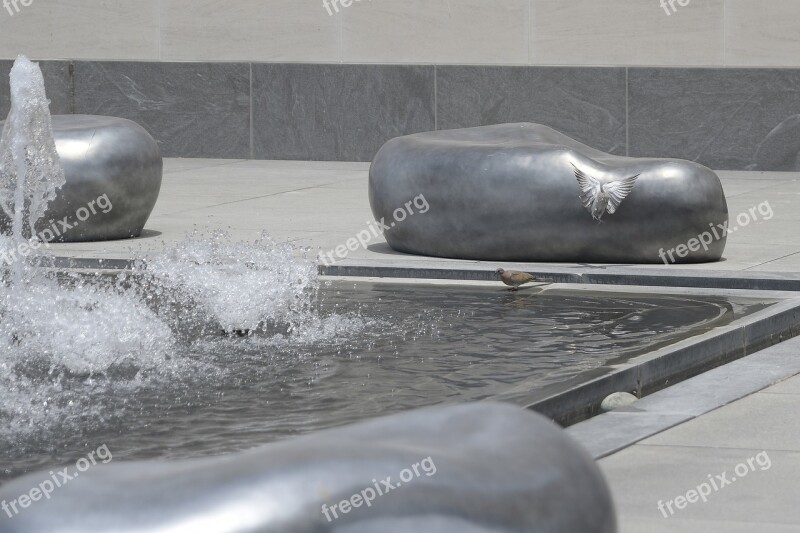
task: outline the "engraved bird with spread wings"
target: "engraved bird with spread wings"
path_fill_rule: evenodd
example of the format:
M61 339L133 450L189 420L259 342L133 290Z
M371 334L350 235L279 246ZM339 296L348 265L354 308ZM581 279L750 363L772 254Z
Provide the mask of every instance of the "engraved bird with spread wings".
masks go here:
M601 182L585 173L572 164L581 192L580 198L584 207L588 210L594 220L600 221L604 213L614 214L624 200L632 190L636 180L639 175L609 182Z

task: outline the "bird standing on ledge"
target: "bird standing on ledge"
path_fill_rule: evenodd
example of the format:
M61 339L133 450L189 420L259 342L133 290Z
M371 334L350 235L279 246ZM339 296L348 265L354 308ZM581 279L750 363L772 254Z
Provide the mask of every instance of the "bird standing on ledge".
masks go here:
M499 267L496 271L501 281L506 285L512 287L507 290L514 291L518 290L518 287L527 283L534 282L537 278L530 274L518 271L507 271Z

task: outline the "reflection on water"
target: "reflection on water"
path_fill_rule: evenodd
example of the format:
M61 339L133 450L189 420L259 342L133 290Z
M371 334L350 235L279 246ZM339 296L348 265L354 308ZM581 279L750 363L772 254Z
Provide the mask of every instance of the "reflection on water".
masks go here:
M533 289L510 293L501 288L326 282L310 301L302 302L303 312L283 321L270 321L250 336L223 334L220 327L232 309L230 299L210 298L220 315L187 312L166 296L172 288L159 287L159 297L139 296L164 323L178 328L164 347L146 347L159 355L118 360L97 371L53 372L47 358L25 358L26 364L4 365L4 386L10 386L0 410L0 479L8 479L28 470L53 466L80 456L85 446L108 445L117 458L186 457L240 450L279 438L420 406L489 398L524 380L537 386L552 385L616 358L638 355L719 326L765 306L766 302L722 297L675 297ZM211 289L199 286L197 295Z

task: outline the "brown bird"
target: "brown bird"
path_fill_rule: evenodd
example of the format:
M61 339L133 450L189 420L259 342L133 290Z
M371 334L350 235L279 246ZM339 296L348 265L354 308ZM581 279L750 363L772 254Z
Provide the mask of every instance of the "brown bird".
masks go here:
M512 287L507 290L517 291L519 286L536 281L536 277L528 273L517 271L507 271L499 267L496 271L501 281L506 285Z

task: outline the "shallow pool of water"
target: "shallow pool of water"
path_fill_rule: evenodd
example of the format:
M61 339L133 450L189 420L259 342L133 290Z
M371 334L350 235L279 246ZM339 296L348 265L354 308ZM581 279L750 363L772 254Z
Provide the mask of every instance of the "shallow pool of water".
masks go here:
M766 307L772 302L743 298L646 295L535 287L511 293L500 287L349 282L324 282L307 319L289 324L277 322L256 335L224 335L219 328L179 309L158 309L159 303L151 304L160 316L173 314L170 324L179 329L164 363L147 367L148 357L117 361L101 372L53 372L52 364L39 367L33 356L7 370L8 389L0 406L0 479L5 480L30 470L55 467L105 443L117 460L139 458L176 458L228 453L289 436L421 406L490 398L523 381L537 386L554 385L618 358L632 357L699 334Z

